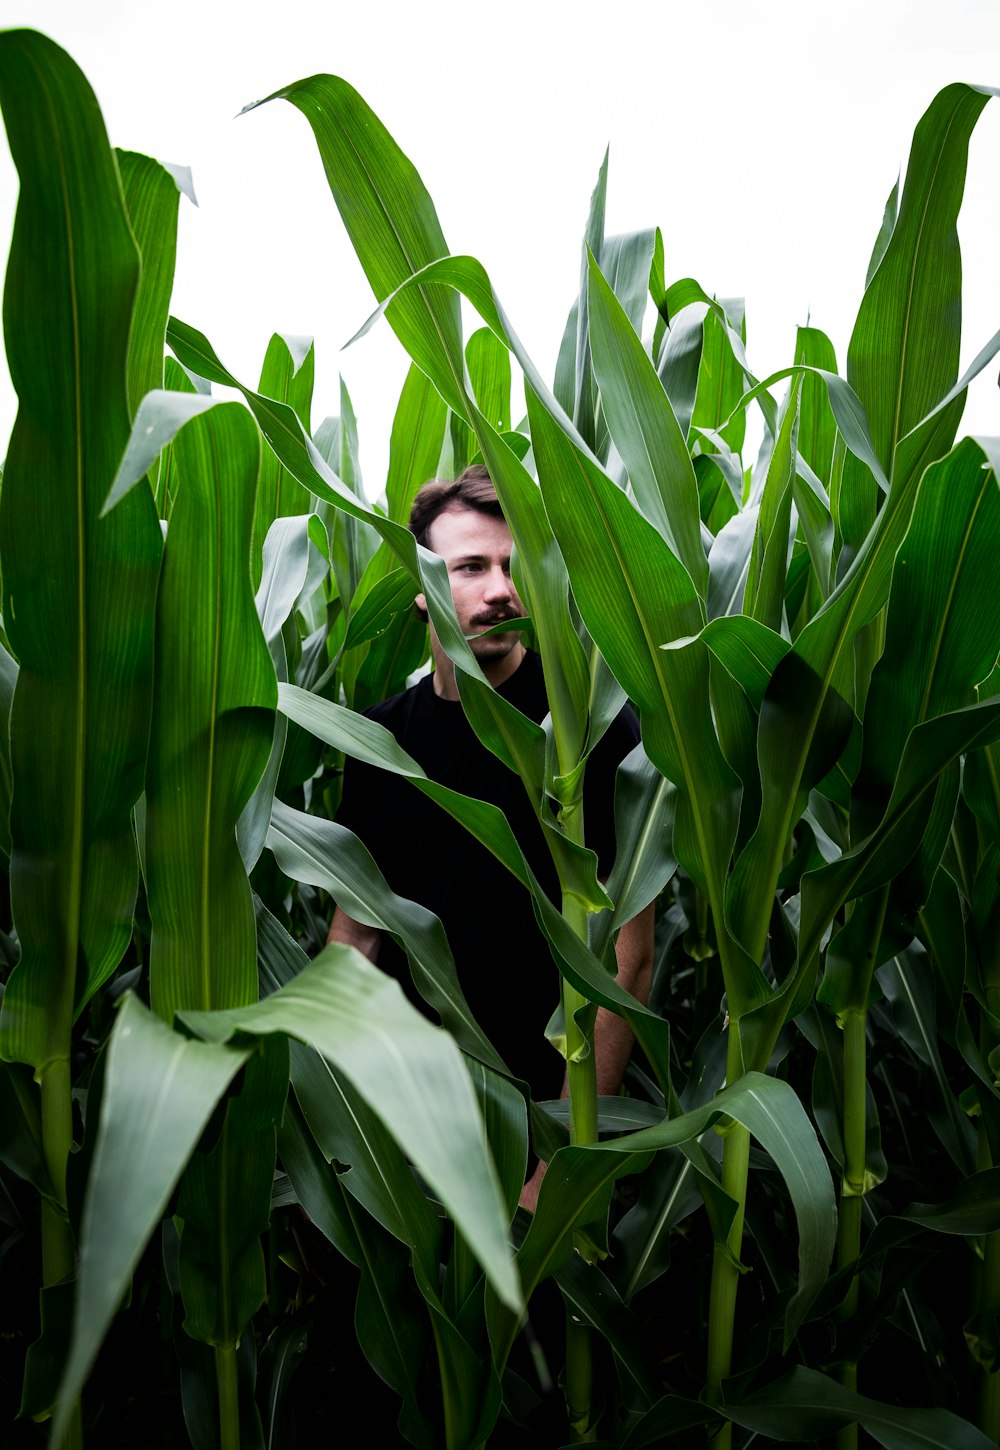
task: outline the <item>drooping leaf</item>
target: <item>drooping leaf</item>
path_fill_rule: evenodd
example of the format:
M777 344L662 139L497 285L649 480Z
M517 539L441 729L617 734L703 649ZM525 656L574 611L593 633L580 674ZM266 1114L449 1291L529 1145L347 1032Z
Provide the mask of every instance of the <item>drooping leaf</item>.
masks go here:
M53 1444L58 1444L70 1405L78 1394L142 1252L218 1100L250 1054L251 1048L193 1041L169 1029L130 995L122 1005L109 1045L99 1128L84 1206L73 1338L66 1364L53 1429Z
M191 1029L213 1041L225 1041L236 1035L284 1033L317 1049L343 1071L403 1145L419 1171L442 1200L479 1257L502 1300L516 1309L521 1298L505 1240L505 1225L495 1170L487 1154L482 1124L460 1054L449 1036L426 1021L405 999L397 985L351 949L331 945L290 983L253 1006L222 1012L185 1012L182 1019Z

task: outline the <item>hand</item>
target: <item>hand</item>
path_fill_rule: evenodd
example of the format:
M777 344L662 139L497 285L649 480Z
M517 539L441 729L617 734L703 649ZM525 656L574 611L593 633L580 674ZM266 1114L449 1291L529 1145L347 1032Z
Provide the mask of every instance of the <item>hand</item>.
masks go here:
M520 1196L519 1205L533 1214L536 1208L541 1182L547 1170L547 1164L540 1159L532 1175L525 1183Z

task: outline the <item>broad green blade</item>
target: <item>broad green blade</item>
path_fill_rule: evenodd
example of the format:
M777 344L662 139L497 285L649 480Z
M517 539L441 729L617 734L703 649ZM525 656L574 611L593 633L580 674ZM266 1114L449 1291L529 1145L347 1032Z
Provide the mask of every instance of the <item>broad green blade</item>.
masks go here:
M615 904L613 913L601 913L592 924L590 946L595 955L601 955L610 932L630 920L659 895L675 871L676 864L671 847L675 802L675 788L653 767L640 742L620 764L615 786L615 863L606 884L609 895Z
M408 1250L371 1218L358 1210L340 1183L341 1176L324 1160L294 1103L290 1101L279 1137L279 1153L308 1217L362 1273L354 1322L362 1349L382 1379L404 1399L399 1424L411 1443L425 1450L436 1450L436 1443L418 1398L427 1334L426 1311L413 1283Z
M807 373L803 379L800 410L798 446L800 454L812 468L829 492L832 474L834 448L837 429L827 392L819 378ZM831 341L821 329L801 325L796 331L795 362L833 374L837 373L836 355Z
M441 922L423 906L393 894L363 844L342 825L294 810L275 800L267 842L281 868L291 879L323 887L355 919L390 933L407 952L418 991L435 1010L462 1048L501 1071L507 1070L472 1015L458 981L451 953Z
M352 1248L343 1241L345 1210L356 1222L364 1216L342 1202L344 1190L413 1253L413 1266L424 1294L438 1299L438 1269L442 1252L443 1223L415 1177L402 1147L346 1076L318 1052L298 1042L291 1043L291 1078L294 1094L313 1139L306 1155L311 1163L319 1152L325 1164L347 1165L351 1172L329 1168L329 1177L338 1179L338 1188L323 1195L332 1199L333 1222L327 1214L321 1226L348 1257L355 1258ZM258 903L259 943L262 981L266 996L293 981L309 964L304 951ZM290 1102L285 1116L299 1121ZM307 1168L307 1177L311 1183L315 1171Z
M416 491L433 477L440 454L446 421L447 406L429 379L414 363L410 365L392 423L386 493L389 517L394 521L406 525Z
M996 470L1000 463L1000 442L982 446L967 438L923 476L908 531L897 554L889 600L884 653L873 673L864 715L865 738L857 789L860 801L853 814L852 830L857 836L873 829L889 798L909 731L921 721L975 701L977 686L989 675L1000 652L1000 619L994 606L1000 589L1000 493Z
M898 216L900 178L897 174L897 178L887 198L879 231L873 249L866 274L865 286L868 287L882 260L896 224Z
M12 909L23 953L7 985L0 1025L0 1053L42 1069L53 1059L67 1059L72 1018L118 964L130 938L138 868L130 811L141 790L152 695L153 610L162 541L149 488L137 490L115 518L99 519L101 507L129 434L127 375L132 308L140 269L114 160L94 96L79 69L54 43L33 32L13 31L0 37L0 102L21 187L4 295L4 327L11 377L20 402L4 470L0 520L4 625L20 667L10 718L11 762L15 786L10 816Z
M298 515L274 520L264 544L262 580L254 602L278 680L288 680L288 666L284 629L307 583L311 556L316 554L309 541L309 515ZM266 769L238 821L237 834L241 856L249 873L255 866L264 847L287 734L287 723L284 716L276 713L271 749Z
M129 412L133 418L145 393L164 386L164 346L175 267L178 212L181 188L186 190L175 171L140 153L117 150L116 155L129 223L141 257L140 277L133 310L128 367Z
M917 851L931 811L937 777L952 761L971 750L1000 740L1000 699L962 709L920 723L910 732L883 818L870 836L835 861L803 877L800 959L807 960L818 948L827 924L843 903L888 883L903 869Z
M191 1337L216 1347L235 1348L266 1294L266 1271L261 1238L269 1223L276 1156L276 1134L287 1098L289 1067L287 1041L277 1038L266 1040L246 1065L239 1092L228 1101L220 1129L210 1146L202 1143L189 1160L181 1181L176 1214L181 1223L179 1275L185 1315L184 1330Z
M500 432L509 432L511 428L511 410L510 403L511 373L509 352L490 329L483 327L472 334L466 348L466 354L472 391L479 409L494 429Z
M328 1163L337 1162L342 1187L389 1232L410 1250L417 1281L437 1295L438 1266L443 1249L441 1218L415 1178L404 1146L344 1073L314 1051L298 1043L292 1043L292 1078L295 1095L313 1138Z
M800 394L799 377L793 377L779 415L779 425L759 502L759 510L744 599L744 613L768 627L774 634L781 634L784 616L785 581L789 563L792 496L797 460L798 409Z
M503 814L496 806L465 796L428 778L423 770L397 743L389 730L375 722L293 686L282 686L279 691L279 707L287 716L333 746L372 764L387 768L412 780L417 788L439 804L476 835L524 886L540 891ZM565 862L574 872L572 883L580 896L598 910L608 902L596 879L596 859L592 851L567 845Z
M935 1114L935 1131L961 1174L972 1175L976 1165L976 1134L947 1070L941 1051L941 1039L944 1035L939 1024L937 994L926 954L918 942L914 942L907 950L881 965L877 972L878 984L891 1008L894 1027L918 1058L928 1065L940 1106ZM956 1227L946 1228L934 1223L945 1231L962 1231ZM999 1222L991 1225L989 1231L1000 1226Z
M592 374L588 307L588 258L591 253L600 258L603 250L607 184L608 154L606 149L590 200L582 250L579 294L576 306L575 373L572 420L586 446L600 458L597 417L599 406L597 390Z
M418 590L414 580L404 570L396 568L381 576L364 594L363 601L352 612L344 643L344 649L356 647L375 638L384 632L401 612L409 611Z
M259 390L262 395L288 404L294 411L306 432L310 432L310 414L314 381L315 355L312 339L274 335L270 339L262 367ZM251 571L254 589L260 586L262 574L262 557L265 538L273 521L280 517L309 512L310 496L270 450L264 450L261 460L252 538Z
M40 1097L29 1070L24 1064L0 1063L0 1161L19 1177L32 1185L40 1196L55 1201L44 1155Z
M144 155L118 150L116 154L129 222L140 253L141 265L139 284L134 303L128 365L129 412L133 418L145 393L164 387L164 359L165 335L174 276L180 191L184 190L195 201L188 170L167 167ZM160 468L151 470L149 482L157 499L166 488L160 486L159 473L169 468L169 454L161 460Z
M592 356L608 428L626 465L636 501L647 518L658 528L686 569L702 598L707 592L708 566L701 538L696 479L686 443L661 382L625 312L592 257L589 284L589 301Z
M406 1001L397 985L351 949L330 945L295 980L256 1005L225 1012L185 1012L182 1019L193 1031L219 1042L236 1035L283 1033L312 1046L338 1066L390 1129L467 1238L501 1299L517 1313L522 1297L505 1239L506 1225L495 1170L488 1156L483 1127L460 1053L448 1034L432 1026Z
M98 1130L84 1202L73 1335L54 1420L52 1443L58 1445L69 1406L77 1397L109 1325L127 1290L133 1271L216 1104L253 1049L194 1041L166 1027L130 994L121 1007L108 1047Z
M840 1428L857 1423L879 1444L891 1450L986 1450L993 1442L970 1423L949 1411L935 1407L911 1408L885 1404L857 1394L817 1371L798 1366L785 1378L738 1403L727 1402L718 1412L773 1442L812 1441L833 1435Z
M251 893L236 838L236 824L266 766L272 742L276 676L253 601L248 567L260 444L253 421L241 405L226 402L197 415L179 432L172 448L180 481L170 523L157 608L156 693L146 786L146 882L151 922L150 967L151 1006L168 1022L180 1007L208 1008L243 1004L257 998L255 939Z
M721 911L724 872L736 833L739 785L722 756L710 714L707 684L708 656L702 645L688 643L703 626L702 605L688 574L661 537L610 479L577 448L529 391L529 410L543 498L568 568L576 600L595 642L641 714L645 751L678 790L674 846L678 859Z
M865 291L848 352L848 379L867 411L877 454L886 473L896 480L894 456L899 441L925 418L954 384L958 374L961 322L961 262L956 220L963 196L969 137L993 90L953 83L938 94L915 129L898 217L882 256ZM940 452L950 447L961 408L951 421L952 432Z
M739 405L746 375L742 362L746 331L743 299L722 299L704 318L697 393L691 419L691 428L699 430L718 430L725 444L737 452L742 448L745 429L745 414ZM771 405L761 399L769 430L774 431L769 415Z
M319 74L278 90L265 100L283 98L298 108L310 122L331 190L349 236L378 301L388 298L411 274L448 252L434 206L415 168L357 92L341 78ZM437 288L420 287L400 297L390 309L389 321L412 358L435 382L449 406L464 417L464 364L459 303L454 295Z
M606 1191L613 1179L633 1167L645 1152L677 1146L697 1138L726 1114L745 1126L770 1155L784 1180L795 1209L799 1232L799 1277L797 1291L786 1308L784 1330L787 1347L825 1280L835 1244L836 1216L833 1186L816 1134L798 1097L786 1082L749 1072L736 1083L723 1089L709 1104L657 1125L592 1147L565 1147L554 1157L543 1181L537 1211L517 1257L526 1294L569 1252L568 1234L606 1208ZM506 1344L512 1328L508 1319L506 1330L495 1343ZM495 1322L498 1329L505 1319L501 1313Z

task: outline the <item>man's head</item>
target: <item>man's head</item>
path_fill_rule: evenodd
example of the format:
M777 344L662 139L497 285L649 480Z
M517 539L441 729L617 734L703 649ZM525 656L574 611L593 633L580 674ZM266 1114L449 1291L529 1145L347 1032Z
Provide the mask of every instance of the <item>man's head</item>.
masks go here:
M453 602L464 635L474 636L505 620L516 618L525 613L510 576L511 535L486 468L474 465L453 482L430 481L417 494L410 514L410 528L419 543L442 556L447 567ZM524 652L519 633L510 632L470 642L473 651L491 683L500 684L518 667ZM432 645L439 671L448 672L451 666L432 631ZM423 612L427 606L423 594L417 594L415 603Z

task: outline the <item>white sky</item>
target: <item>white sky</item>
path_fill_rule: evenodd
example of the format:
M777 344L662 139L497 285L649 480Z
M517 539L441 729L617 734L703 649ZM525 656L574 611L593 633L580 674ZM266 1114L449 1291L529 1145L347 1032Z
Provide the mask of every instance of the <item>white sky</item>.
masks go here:
M192 167L199 208L182 199L174 313L207 334L227 367L253 385L271 332L314 334L318 345L313 425L338 408L338 371L345 376L358 415L364 480L373 497L384 484L390 423L408 360L384 321L345 354L338 351L375 306L332 203L306 118L280 100L235 120L244 104L318 71L341 74L358 89L418 167L436 204L451 249L482 260L514 326L545 376L551 377L566 311L578 285L580 244L589 198L605 146L610 142L608 232L662 226L669 280L693 274L709 292L747 297L748 357L759 377L791 361L795 325L809 318L834 339L841 371L885 197L905 161L914 125L937 91L954 79L1000 86L1000 4L990 0L840 0L836 6L811 0L661 0L657 3L519 0L488 6L454 0L371 0L349 5L297 0L175 0L161 8L128 0L0 0L0 25L40 28L72 53L95 89L113 143ZM1000 325L997 238L1000 233L1000 105L988 105L973 137L961 229L966 278L963 365ZM996 363L971 390L962 431L1000 434ZM16 199L16 176L5 147L0 150L0 236L6 253ZM17 404L0 359L0 457Z

